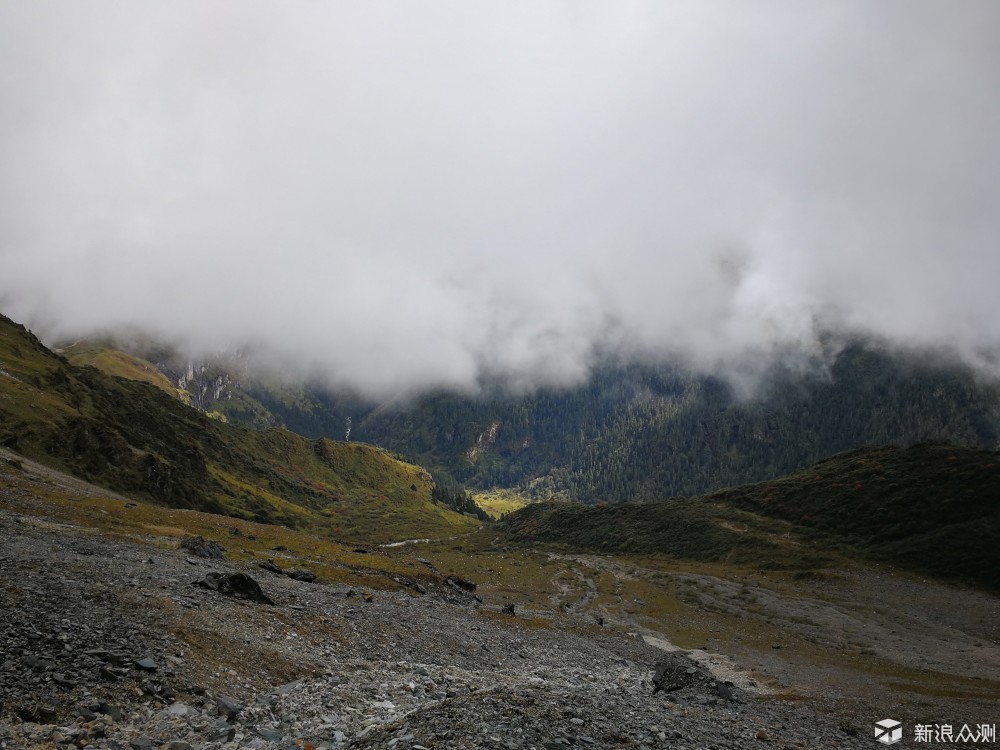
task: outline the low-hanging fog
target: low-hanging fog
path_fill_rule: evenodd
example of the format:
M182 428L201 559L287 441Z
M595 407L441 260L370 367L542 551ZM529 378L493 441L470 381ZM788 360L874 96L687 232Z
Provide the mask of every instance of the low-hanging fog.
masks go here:
M251 344L284 366L377 394L435 386L470 388L486 373L518 387L580 380L601 351L646 358L677 357L705 370L751 370L776 358L813 354L824 331L859 331L908 346L944 347L971 362L991 362L1000 343L1000 2L923 0L568 2L46 2L0 3L0 311L53 340L131 326L204 350Z

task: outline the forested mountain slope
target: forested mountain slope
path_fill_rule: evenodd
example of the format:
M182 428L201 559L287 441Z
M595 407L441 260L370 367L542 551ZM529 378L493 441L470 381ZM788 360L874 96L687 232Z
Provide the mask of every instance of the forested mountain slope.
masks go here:
M569 389L543 389L524 395L510 395L497 386L475 397L443 392L379 403L317 385L300 385L272 373L262 378L243 358L228 364L175 362L161 352L148 356L178 385L187 389L193 403L232 422L252 426L282 425L305 436L356 440L381 445L459 483L475 488L512 487L536 498L560 497L589 502L646 499L695 494L780 476L835 453L871 444L908 445L924 441L944 441L987 449L1000 446L1000 385L980 379L968 368L920 353L889 352L871 341L857 340L843 347L831 361L804 374L774 368L752 399L738 399L726 381L668 365L609 364L596 368L586 383Z
M410 404L388 406L352 413L352 437L386 446L428 466L443 468L470 487L516 486L537 497L562 496L587 502L647 499L696 494L738 484L776 477L838 452L871 444L911 444L924 441L944 441L984 448L996 448L1000 439L1000 389L960 367L885 352L861 342L847 347L823 376L775 371L755 400L739 400L725 382L711 377L696 377L672 367L637 366L600 368L585 385L569 390L544 390L522 397L499 396L476 399L447 394L432 394ZM268 399L264 392L255 395L288 426L313 434L340 432L354 404L316 393L309 408Z

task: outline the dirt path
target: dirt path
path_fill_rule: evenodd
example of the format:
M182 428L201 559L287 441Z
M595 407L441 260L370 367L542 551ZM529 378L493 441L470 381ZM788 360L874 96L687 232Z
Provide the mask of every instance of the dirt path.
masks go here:
M378 545L379 548L384 548L389 549L412 545L439 542L450 541L471 536L479 532L483 528L481 526L471 532L440 538L422 538L408 539L395 542L382 544Z

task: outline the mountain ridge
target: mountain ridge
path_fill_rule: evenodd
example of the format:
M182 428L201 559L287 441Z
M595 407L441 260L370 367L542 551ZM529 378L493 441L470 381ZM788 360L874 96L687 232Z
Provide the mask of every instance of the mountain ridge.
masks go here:
M870 446L832 456L785 477L723 490L701 496L589 507L568 503L537 503L508 514L499 525L514 542L562 544L583 552L657 554L700 561L725 561L792 569L825 568L837 557L860 557L896 565L918 573L1000 589L1000 452L941 444L920 444L908 447Z
M24 327L0 317L0 445L113 489L176 507L185 507L316 530L361 542L383 542L415 536L444 535L471 530L477 522L449 509L439 501L440 489L425 470L398 460L383 449L359 443L346 444L324 439L309 440L283 429L257 431L218 422L147 382L106 375L93 367L78 367L48 349Z
M172 374L175 387L187 386L194 403L235 423L256 427L281 425L306 436L353 439L382 446L430 469L437 476L482 491L501 487L533 499L564 498L593 502L697 495L737 485L779 477L835 453L871 444L910 444L940 440L992 450L1000 446L1000 384L980 379L972 370L920 352L891 352L872 340L856 339L842 343L823 368L811 374L775 367L752 399L739 398L724 379L696 375L670 365L608 364L596 368L587 382L573 388L540 390L517 396L496 390L473 397L437 391L404 401L374 402L315 383L282 382L276 375L256 375L249 354L227 371L224 362L176 362L166 367L163 351L153 352L162 372Z

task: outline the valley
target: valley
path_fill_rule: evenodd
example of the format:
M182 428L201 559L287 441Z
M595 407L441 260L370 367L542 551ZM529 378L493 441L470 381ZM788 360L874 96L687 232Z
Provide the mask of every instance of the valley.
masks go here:
M599 361L584 382L517 395L488 382L474 396L438 391L378 400L267 368L250 350L195 359L145 339L75 343L60 350L74 364L95 366L107 374L138 378L155 371L162 389L229 423L259 429L280 426L308 437L358 441L382 446L431 471L434 476L467 487L483 498L526 500L567 499L588 503L651 500L704 493L779 477L837 453L870 445L946 442L992 450L1000 443L1000 386L935 353L894 348L875 338L832 336L822 352L795 371L775 365L748 395L739 395L731 382L691 371L670 362L635 364ZM497 514L514 508L500 501Z
M0 320L0 556L3 564L0 747L201 750L382 748L678 748L857 748L887 715L906 725L989 721L1000 693L1000 601L997 597L1000 462L994 449L941 443L854 448L784 476L692 497L651 496L638 503L567 503L566 465L519 484L464 489L452 464L417 466L382 448L264 425L240 426L189 379L120 351L75 345L93 361L72 363L8 320ZM463 449L462 431L479 429L466 411L453 428L454 447L473 470L498 459L505 421L494 420ZM431 428L441 417L426 402L415 411L379 411L393 425L425 416ZM559 420L523 424L563 435L575 411L562 409ZM966 405L962 414L981 425L984 405Z
M136 2L0 1L0 750L847 750L996 747L1000 713L1000 110L1000 0L519 2Z
M935 582L891 567L834 556L825 568L770 570L749 563L693 562L656 555L593 555L548 545L525 548L491 526L461 537L390 547L341 546L289 528L134 502L7 452L0 459L0 547L7 576L0 600L5 689L0 739L9 748L41 748L82 742L98 749L186 742L193 748L521 748L576 745L615 748L751 748L766 742L794 748L854 748L868 744L872 722L886 716L912 723L989 721L1000 693L1000 599L980 590ZM191 585L209 571L249 573L275 602L274 607L235 599ZM654 670L674 658L687 682L654 695ZM178 545L194 535L224 546L226 559L201 559ZM259 567L265 561L316 573L315 584L292 580ZM106 653L125 654L125 667L106 674L99 668ZM147 656L160 666L155 673L129 666ZM449 579L476 583L474 594L451 583Z

